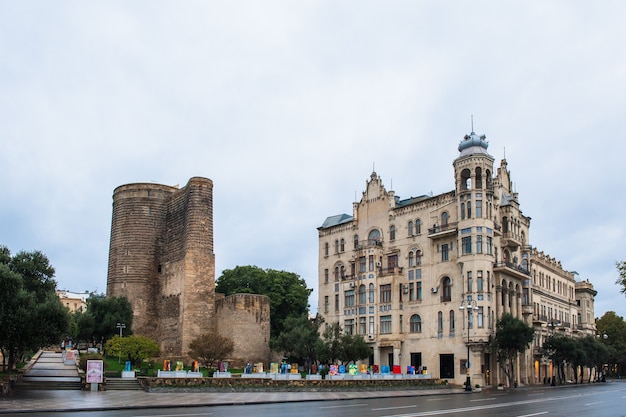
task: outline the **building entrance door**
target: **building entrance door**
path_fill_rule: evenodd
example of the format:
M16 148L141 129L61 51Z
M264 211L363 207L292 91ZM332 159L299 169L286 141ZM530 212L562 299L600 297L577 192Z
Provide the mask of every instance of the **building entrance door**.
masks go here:
M454 354L440 354L440 378L445 379L443 378L447 378L454 379Z

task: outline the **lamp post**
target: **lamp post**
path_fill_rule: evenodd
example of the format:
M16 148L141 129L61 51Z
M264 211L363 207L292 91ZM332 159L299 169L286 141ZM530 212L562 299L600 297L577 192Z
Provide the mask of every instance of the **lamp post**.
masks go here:
M551 319L549 323L547 325L551 330L552 335L554 338L554 334L555 328L556 326L560 326L560 322L553 319ZM551 361L552 365L551 380L551 386L555 386L556 385L555 380L554 369L555 365L554 362L554 358L552 357Z
M602 370L602 378L600 379L599 372L596 372L596 382L601 382L599 381L606 382L606 378L603 364L602 363L600 367ZM608 339L608 336L606 332L603 332L601 336L600 334L595 334L597 339L602 341L602 339L604 340Z
M123 329L127 326L123 323L117 323L116 326L119 330L119 336L122 337L122 333Z
M119 323L119 321L116 325L116 326L119 330L119 335L121 339L122 335L123 329L127 326L123 323ZM118 356L118 363L121 363L121 350Z
M470 370L470 322L472 310L477 312L479 309L476 301L463 300L460 306L459 305L459 310L463 311L467 310L467 352L466 371L467 373L465 385L465 391L472 391L471 383Z

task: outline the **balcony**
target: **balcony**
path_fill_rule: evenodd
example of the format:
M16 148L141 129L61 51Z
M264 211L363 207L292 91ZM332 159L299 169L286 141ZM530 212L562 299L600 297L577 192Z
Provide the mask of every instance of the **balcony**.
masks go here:
M370 239L366 240L360 241L355 245L354 251L360 251L364 250L368 248L376 247L381 248L383 245L382 240L378 239Z
M444 225L435 226L428 229L428 238L435 239L445 237L457 234L457 230L458 222L454 222Z
M517 250L522 244L521 238L520 237L509 232L506 232L502 234L501 241L501 246L504 247L508 247L512 250Z
M381 268L383 267L378 268L378 273L380 277L390 275L397 275L395 274L401 275L403 271L403 267L395 266L397 267L387 268Z
M518 279L525 280L530 276L530 272L524 268L520 265L509 262L498 262L494 264L494 272L501 272L517 277Z

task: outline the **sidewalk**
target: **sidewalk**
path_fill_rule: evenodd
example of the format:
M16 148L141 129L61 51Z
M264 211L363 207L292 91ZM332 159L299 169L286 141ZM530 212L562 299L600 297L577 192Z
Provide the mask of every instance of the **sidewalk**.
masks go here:
M258 403L345 400L377 397L381 398L390 397L422 396L429 395L447 395L464 393L463 388L453 387L451 388L387 391L364 391L354 392L350 391L330 392L240 392L167 392L157 391L153 392L135 391L102 391L98 392L84 391L17 391L7 396L0 397L0 414L30 411L54 411L61 412L130 409L165 408L182 407L253 404Z

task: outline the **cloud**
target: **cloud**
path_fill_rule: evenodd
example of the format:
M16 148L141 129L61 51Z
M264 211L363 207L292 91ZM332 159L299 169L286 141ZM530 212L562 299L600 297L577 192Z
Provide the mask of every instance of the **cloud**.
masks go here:
M460 139L470 131L472 113L475 131L486 134L496 163L506 156L524 213L532 217L530 242L590 280L598 290L596 316L609 307L626 317L616 289L614 261L623 259L624 236L620 210L626 202L620 190L625 172L621 159L626 147L620 135L624 123L626 58L620 53L626 34L621 18L626 10L621 2L472 2L291 2L93 2L5 2L0 5L0 139L0 170L5 188L0 203L0 242L14 250L43 250L56 268L60 286L74 291L105 289L113 188L123 184L142 181L183 185L194 175L214 180L216 272L248 264L297 272L317 289L317 228L330 214L351 213L353 200L359 197L373 168L400 197L447 192L454 188L452 165Z

